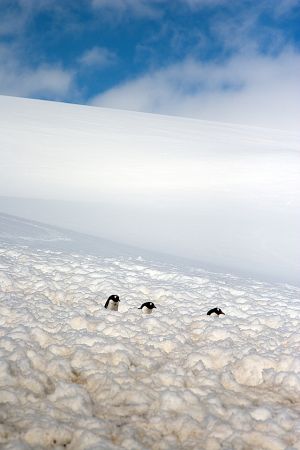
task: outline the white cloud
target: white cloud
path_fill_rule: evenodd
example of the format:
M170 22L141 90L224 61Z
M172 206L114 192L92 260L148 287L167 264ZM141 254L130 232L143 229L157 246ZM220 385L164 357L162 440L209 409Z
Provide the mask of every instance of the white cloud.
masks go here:
M73 76L72 72L65 70L58 66L50 66L42 64L34 68L22 64L14 54L18 50L13 46L8 46L2 45L0 48L0 88L1 94L26 97L43 95L44 96L50 96L55 99L63 99L68 94L72 87L73 81Z
M131 13L137 16L142 17L155 18L159 17L161 13L157 7L161 4L165 2L165 0L91 0L92 6L96 9L105 9L113 12L118 14L118 18L122 17L127 13Z
M24 95L29 96L37 94L50 95L59 98L63 98L68 92L72 83L72 74L58 67L51 67L42 65L35 70L29 70L18 80L20 84L21 94Z
M25 28L35 14L41 11L50 10L53 12L59 10L59 3L55 0L8 0L9 8L5 8L5 4L5 0L4 0L2 5L0 1L0 7L4 7L1 11L0 35L6 35L10 36L22 34Z
M276 14L283 14L289 11L294 8L300 4L300 0L276 0L276 2L273 0L260 0L260 2L253 2L253 6L248 0L191 0L180 0L181 2L186 4L193 8L212 7L223 5L229 8L245 7L248 10L253 8L258 11L267 10L271 11Z
M300 72L300 55L290 49L274 57L255 54L249 55L236 55L225 63L203 63L190 59L146 75L113 88L108 91L93 98L91 102L94 105L156 113L187 116L208 120L213 120L248 124L257 126L298 130L300 121L300 90L298 76Z
M5 36L10 36L16 33L20 33L20 31L24 28L26 21L26 15L22 14L18 14L17 17L12 11L8 11L10 12L4 13L2 11L2 15L0 23L0 37Z
M290 12L293 9L300 6L300 0L278 0L278 1L274 3L273 1L269 0L267 0L267 3L269 3L270 7L277 15L283 15Z
M252 5L246 0L172 0L173 6L177 4L185 5L189 7L193 10L205 8L214 8L219 6L223 6L228 10L232 9L235 11L238 9L245 12L254 11L258 12L267 11L272 14L281 15L289 12L300 4L300 0L275 0L262 0L259 2L254 2ZM118 13L119 17L124 15L126 13L131 13L137 16L144 17L146 16L155 18L161 16L161 6L165 5L168 9L170 5L168 0L91 0L92 7L99 9L107 9Z
M91 66L106 67L111 65L115 63L117 59L116 54L109 50L105 48L99 47L93 47L85 52L81 57L79 60L80 64L81 64L85 66Z
M32 36L28 38L27 32L35 15L41 12L47 11L52 14L53 20L55 15L56 25L64 19L69 10L69 6L60 4L57 0L12 0L7 2L8 6L1 11L2 15L2 19L0 25L0 34L9 38L5 43L0 44L0 93L8 95L30 97L49 97L55 100L65 100L69 93L76 94L74 87L74 77L75 75L73 71L64 69L60 63L53 63L49 64L45 61L47 55L42 55L39 62L37 53L31 54L30 49L33 48L31 40L35 40Z
M227 0L181 0L182 3L186 3L188 5L192 8L197 8L209 6L207 7L214 7L218 5L222 5L228 3Z

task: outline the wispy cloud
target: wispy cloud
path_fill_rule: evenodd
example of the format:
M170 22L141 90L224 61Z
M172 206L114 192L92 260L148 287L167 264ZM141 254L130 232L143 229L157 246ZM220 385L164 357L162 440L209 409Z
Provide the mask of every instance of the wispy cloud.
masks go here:
M180 0L182 4L183 3L186 4L190 7L194 9L198 8L207 7L213 7L223 5L229 2L226 0ZM231 1L232 4L235 1Z
M299 94L298 82L300 43L296 27L300 9L300 0L262 0L258 3L251 0L107 0L79 0L75 2L62 2L58 0L0 0L0 36L2 40L0 44L0 93L33 97L46 97L57 100L88 102L99 105L169 114L188 115L194 117L276 126L293 127L299 116L298 106Z
M52 65L42 64L38 65L34 68L22 63L16 56L17 52L17 48L11 45L2 45L0 48L0 77L1 93L9 95L29 97L34 96L41 97L49 97L57 100L66 98L72 87L73 83L73 73L62 68L58 65Z
M59 10L59 5L57 0L2 0L0 3L1 12L0 31L0 35L5 36L19 35L23 33L24 29L32 19L34 15L38 14L40 12L50 10L53 12Z
M289 49L274 57L255 54L249 55L236 55L224 63L209 62L205 63L189 59L161 70L154 71L129 82L120 85L92 99L91 103L95 105L156 113L188 116L203 119L242 123L266 127L290 129L298 129L300 121L300 91L298 77L300 70L300 55Z
M253 0L175 0L171 2L168 0L90 0L92 7L99 10L113 11L118 14L118 18L126 18L126 14L130 14L139 17L158 18L162 16L165 8L178 8L184 6L194 11L204 9L208 9L212 10L217 7L223 7L225 11L229 11L234 14L238 11L244 10L250 12L254 9L260 13L266 12L275 15L284 15L300 5L300 0L268 0L260 0L260 2L253 2Z
M83 55L79 59L79 63L84 66L93 67L97 66L99 68L106 67L116 63L117 61L117 57L115 53L106 48L100 47L93 47L93 48L86 50Z
M118 19L125 18L127 13L132 14L138 17L156 18L160 17L161 13L159 6L163 4L167 0L91 0L92 6L96 9L100 9L112 12L117 15Z
M273 12L277 15L284 15L288 13L295 8L299 7L300 5L300 0L279 0L275 2L271 0L265 0L265 1L269 8L273 10Z
M63 7L55 0L3 0L0 4L1 21L0 26L0 35L2 39L0 43L0 84L1 94L30 97L48 98L54 100L67 100L71 94L76 95L77 91L75 87L75 71L71 69L66 69L60 56L56 60L49 61L47 55L42 50L38 51L39 37L32 28L34 21L39 14L47 14L51 16L56 24L61 21L68 8ZM57 32L52 35L52 40L56 38Z
M206 8L207 7L212 8L218 6L225 6L230 9L232 8L236 10L236 8L245 8L250 11L253 8L257 9L261 11L271 11L275 14L284 14L294 8L300 5L300 0L260 0L260 2L255 2L252 0L193 0L177 0L180 2L189 6L194 9Z

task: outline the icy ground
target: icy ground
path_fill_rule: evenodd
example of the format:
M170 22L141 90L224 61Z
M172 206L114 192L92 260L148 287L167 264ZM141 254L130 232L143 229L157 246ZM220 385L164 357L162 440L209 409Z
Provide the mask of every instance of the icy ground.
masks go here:
M23 228L23 236L13 242L6 217L0 229L0 449L46 449L99 450L126 449L130 450L249 449L300 449L300 336L299 331L300 289L292 286L260 282L147 260L138 256L110 257L57 249L65 238L56 231L38 229L33 233L29 223L10 224L16 234ZM119 294L121 300L119 312L110 312L103 308L106 298L113 293ZM143 315L137 307L150 299L158 307L151 316ZM209 308L219 306L227 314L218 318L205 315Z

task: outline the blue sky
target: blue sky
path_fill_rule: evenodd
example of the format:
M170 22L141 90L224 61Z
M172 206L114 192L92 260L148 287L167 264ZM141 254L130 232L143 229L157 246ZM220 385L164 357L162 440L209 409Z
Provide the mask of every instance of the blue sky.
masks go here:
M295 129L300 121L300 90L298 80L300 76L300 0L63 0L0 0L0 94L37 98L192 117L209 120L236 122L269 127Z

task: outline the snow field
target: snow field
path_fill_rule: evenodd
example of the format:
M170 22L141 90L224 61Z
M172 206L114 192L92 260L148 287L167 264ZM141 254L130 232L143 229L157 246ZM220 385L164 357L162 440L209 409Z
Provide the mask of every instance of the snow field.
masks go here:
M0 251L0 446L2 450L49 449L89 450L136 449L173 450L186 449L251 449L290 450L300 449L300 368L299 347L300 289L286 285L274 285L186 268L151 262L141 258L110 258L47 250L2 243ZM118 294L121 300L118 312L106 311L103 306L110 294ZM158 308L150 315L145 315L137 308L145 301L153 301ZM207 316L206 311L215 306L220 306L226 315L218 317Z
M278 282L285 282L299 286L300 255L300 133L191 119L19 98L0 96L0 211L114 241L141 248L196 260L202 268ZM33 229L23 221L22 235L30 246ZM47 241L53 240L53 232L48 229ZM107 246L108 256L113 256L111 246ZM42 232L38 224L35 234ZM0 217L0 229L3 225L3 217Z

